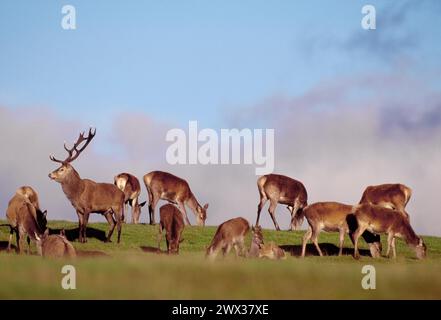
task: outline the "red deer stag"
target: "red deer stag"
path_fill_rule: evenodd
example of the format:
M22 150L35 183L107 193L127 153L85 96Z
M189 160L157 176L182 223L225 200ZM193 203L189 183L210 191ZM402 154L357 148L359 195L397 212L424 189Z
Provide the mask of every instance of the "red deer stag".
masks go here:
M27 234L28 254L30 253L30 239L36 242L35 234L41 234L45 231L47 222L46 217L46 212L41 212L41 210L37 210L35 206L30 202L28 198L23 196L18 191L9 202L6 215L10 228L10 233L8 245L8 251L10 251L12 242L13 233L16 233L17 250L22 254L24 246L22 242L24 238Z
M138 203L138 199L141 191L139 180L134 176L128 173L121 173L114 177L114 183L120 190L124 192L125 196L125 207L124 211L128 212L127 204L130 204L132 217L131 222L134 224L138 224L140 219L141 209L147 202Z
M366 203L375 205L379 205L387 208L394 209L400 212L409 220L409 216L405 209L405 208L410 199L412 195L412 190L405 185L401 184L381 184L383 185L369 186L365 190L359 203L360 204L364 204Z
M149 196L149 206L150 224L155 224L154 211L159 200L161 199L177 205L184 218L186 223L190 226L190 222L187 215L185 205L186 205L194 212L199 226L204 226L206 218L206 211L208 207L208 203L202 207L196 199L189 186L187 181L169 173L160 171L154 171L144 175L143 179Z
M164 229L166 230L166 234L167 252L173 254L179 254L179 244L183 241L182 237L182 233L184 229L184 221L181 213L175 205L171 204L166 204L160 207L160 219L158 239L158 250L160 250L160 243L162 239L162 234Z
M54 156L50 156L50 159L55 162L62 163L59 168L49 174L49 178L60 183L63 191L73 206L76 210L79 221L79 241L82 243L87 242L87 237L86 233L88 220L91 213L99 213L104 215L110 226L106 242L110 242L111 237L115 227L115 217L118 233L118 243L120 242L121 230L124 213L124 193L113 184L105 183L97 183L88 179L82 179L78 173L70 163L74 161L88 145L95 136L96 130L93 132L91 128L87 137L84 132L80 134L73 147L69 149L65 143L64 148L69 153L65 160L57 160ZM85 143L81 148L77 149L84 141Z
M365 230L378 234L385 233L388 235L388 246L386 255L389 256L391 248L392 250L393 258L396 258L395 241L395 237L403 238L408 245L414 249L418 259L423 259L426 255L426 247L422 239L416 235L409 222L405 217L395 210L376 205L367 204L363 204L356 207L354 214L357 221L358 228L354 233L354 256L357 260L359 258L358 245L359 238Z
M281 231L275 217L275 210L278 203L286 205L291 214L291 221L290 230L295 230L299 228L304 220L300 219L295 219L296 214L300 213L307 204L307 191L302 183L286 176L275 174L269 174L258 178L257 182L260 198L257 214L256 226L259 225L260 214L263 207L268 200L270 200L270 205L268 211L274 223L276 230Z
M211 243L207 249L206 256L211 259L214 259L220 250L222 250L223 256L227 255L231 249L231 247L234 247L236 254L236 256L245 254L244 242L244 238L249 231L250 227L248 221L242 217L238 217L229 220L223 223L218 227L214 236Z

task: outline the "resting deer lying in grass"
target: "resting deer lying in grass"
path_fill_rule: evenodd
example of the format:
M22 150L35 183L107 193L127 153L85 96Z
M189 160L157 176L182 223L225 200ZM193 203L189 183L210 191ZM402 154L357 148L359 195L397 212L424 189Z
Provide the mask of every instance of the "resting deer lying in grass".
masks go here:
M286 259L285 251L278 246L272 241L268 244L264 244L262 231L260 226L252 227L253 236L248 256L249 257L267 258L273 260Z
M143 179L149 196L149 206L150 224L154 224L155 219L154 216L154 211L157 204L160 199L164 200L177 205L185 220L186 224L191 225L187 215L185 205L186 205L192 210L196 217L198 226L205 226L206 214L208 204L201 206L192 192L187 181L169 173L160 171L154 171L144 175Z
M141 212L141 208L146 204L146 201L139 203L138 202L141 191L139 180L134 176L128 173L121 173L114 177L114 183L120 190L124 192L125 196L125 203L124 212L128 212L127 204L130 204L131 208L131 214L132 216L131 223L138 224Z
M115 217L118 233L118 243L120 242L121 230L124 213L124 202L125 194L114 185L107 183L97 183L88 179L82 179L78 173L71 164L81 153L88 145L95 135L96 131L93 133L91 128L87 137L82 132L73 147L69 149L65 143L64 148L69 153L65 160L58 160L53 156L49 157L52 161L62 163L59 168L49 174L49 178L60 183L63 191L73 206L76 210L79 221L79 241L83 243L88 241L86 233L90 213L99 213L104 215L110 226L106 242L110 242L111 237L115 227ZM81 148L77 149L84 141L85 143Z
M248 221L242 217L238 217L229 220L223 223L218 227L209 247L207 248L206 252L206 256L211 259L215 258L221 249L223 256L227 255L231 249L231 247L234 247L236 256L243 255L245 254L244 243L244 239L250 228Z
M304 257L306 252L306 244L311 239L315 246L320 256L324 256L318 244L318 236L322 230L329 232L339 232L339 256L342 255L343 246L345 234L349 233L349 229L347 221L347 216L352 213L353 206L335 202L320 202L307 206L302 213L308 221L309 227L303 238L301 257Z
M58 235L49 235L49 228L44 233L44 234L40 236L36 233L35 235L38 253L43 257L56 258L76 258L76 252L72 244L68 241L63 232Z
M258 178L257 183L260 197L260 201L258 205L257 217L256 222L257 227L259 224L260 214L263 207L268 200L270 200L270 205L268 211L271 217L277 231L281 230L275 218L275 211L278 203L286 205L291 214L291 219L290 230L297 230L301 225L304 220L295 219L296 214L300 213L307 204L307 193L304 185L300 182L286 176L274 174L269 174Z
M10 251L11 247L13 233L16 232L17 249L22 254L24 246L22 242L27 235L28 251L28 255L30 252L30 240L36 241L34 233L41 234L45 231L47 222L46 217L46 212L41 212L41 210L37 210L35 206L30 202L28 198L23 196L18 191L9 202L6 215L9 224L11 228L8 245L8 251Z
M170 204L166 204L160 207L160 219L158 239L158 249L160 252L160 243L162 239L162 234L165 228L166 232L167 253L178 254L179 252L179 244L183 241L182 237L182 233L185 225L183 220L182 215L175 205Z
M416 235L409 222L404 216L395 210L376 205L363 204L356 207L354 213L358 226L357 230L354 233L354 256L357 260L359 258L358 245L359 238L364 231L367 230L376 234L385 233L388 235L388 241L387 256L389 256L392 247L393 258L396 258L395 237L403 238L408 245L414 249L418 259L423 259L426 255L426 247L422 239Z

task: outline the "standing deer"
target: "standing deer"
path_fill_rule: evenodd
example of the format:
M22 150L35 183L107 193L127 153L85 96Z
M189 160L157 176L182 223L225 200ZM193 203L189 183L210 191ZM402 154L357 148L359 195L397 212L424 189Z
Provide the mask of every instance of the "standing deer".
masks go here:
M250 228L248 221L242 217L238 217L229 220L223 223L218 227L214 236L209 246L206 251L206 256L213 260L221 249L223 256L227 255L231 249L231 247L234 247L237 256L245 254L244 241L245 235L249 232Z
M358 227L354 234L354 256L357 260L359 258L358 245L359 238L365 230L378 234L385 233L388 235L388 246L386 255L389 256L391 248L392 250L393 258L396 258L395 237L403 238L408 245L414 249L418 259L423 259L426 255L426 247L421 237L417 236L411 226L409 220L395 210L376 205L367 204L363 204L356 207L354 214L357 221Z
M189 186L187 181L169 173L160 171L154 171L144 175L143 179L149 196L149 206L150 224L155 224L154 211L159 200L161 199L177 205L187 225L191 225L187 215L185 205L186 205L192 210L196 217L198 226L204 226L206 218L206 211L208 207L208 203L202 207L196 199Z
M179 244L183 241L182 237L182 233L184 229L184 221L181 213L175 205L171 204L166 204L160 207L160 219L158 239L158 249L160 252L160 243L162 239L162 234L164 229L166 230L166 234L167 252L173 254L179 254Z
M54 156L50 156L50 160L62 164L59 168L49 174L49 178L60 183L63 191L75 209L77 213L79 221L79 241L83 243L87 242L87 235L86 233L88 220L91 213L99 213L104 215L110 226L106 242L110 242L111 237L115 227L115 217L118 233L118 243L120 242L122 219L124 215L124 201L125 197L124 193L113 184L105 183L97 183L88 179L82 179L78 173L70 163L74 161L85 149L97 133L91 129L86 137L84 132L80 134L78 139L70 150L64 143L64 149L69 153L65 160L57 160ZM79 150L78 147L85 142Z
M405 209L405 208L410 199L412 195L412 190L404 184L381 184L383 185L368 186L363 193L362 197L359 204L364 204L366 203L375 205L379 205L387 208L394 209L400 212L409 220L409 216Z
M146 201L142 202L143 203L138 203L138 199L141 191L139 180L134 176L128 173L121 173L114 177L114 183L120 190L124 192L125 196L125 204L124 211L128 212L127 204L130 204L132 217L131 222L138 225L141 212L141 208L146 204ZM125 221L125 217L123 220Z
M291 219L290 230L295 230L301 226L303 220L299 219L295 219L296 214L300 213L307 204L307 191L302 183L286 176L275 174L269 174L258 178L257 182L260 198L257 214L256 226L259 225L260 214L263 207L268 200L270 200L270 205L268 210L277 231L281 231L275 217L275 210L278 203L286 205L291 214Z
M46 217L46 212L41 212L41 210L37 210L35 206L30 202L28 198L21 195L18 191L9 202L6 215L10 228L10 233L8 245L8 251L10 251L12 242L13 233L16 233L17 250L22 254L24 246L22 242L27 235L28 251L28 255L30 252L30 240L36 241L35 234L41 234L45 231L47 222Z
M335 202L320 202L307 206L301 214L305 216L310 227L309 228L303 237L301 257L304 257L306 252L306 244L311 238L320 256L324 256L318 244L318 239L319 233L323 230L329 232L339 232L339 256L342 255L343 246L345 234L349 233L349 227L347 221L347 216L352 213L353 206Z

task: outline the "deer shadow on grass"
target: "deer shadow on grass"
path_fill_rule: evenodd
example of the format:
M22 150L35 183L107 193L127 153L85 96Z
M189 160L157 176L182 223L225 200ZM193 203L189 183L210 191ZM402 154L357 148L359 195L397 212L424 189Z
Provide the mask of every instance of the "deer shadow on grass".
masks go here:
M70 241L74 241L78 239L79 239L79 227L75 227L77 228L69 229L55 229L49 228L49 234L60 234L61 231L64 230L66 238ZM87 227L86 232L88 238L94 238L103 242L105 242L107 238L106 237L106 232L102 230L96 229L91 227Z
M324 256L338 256L339 251L339 247L333 244L329 243L319 243L320 248L322 251ZM281 248L292 256L301 257L302 245L281 245L280 248ZM306 244L306 251L305 256L319 256L317 250L313 244ZM353 255L355 249L351 248L343 248L342 255ZM370 250L363 249L359 249L360 255L365 256L370 256Z
M8 247L8 241L0 241L0 252L3 251L7 251ZM11 252L18 252L18 248L15 246L17 245L11 244Z

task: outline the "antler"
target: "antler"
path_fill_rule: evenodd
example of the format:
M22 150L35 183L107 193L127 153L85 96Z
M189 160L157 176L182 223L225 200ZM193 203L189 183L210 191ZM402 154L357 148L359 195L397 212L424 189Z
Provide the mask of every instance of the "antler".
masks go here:
M50 159L55 162L62 163L69 163L75 160L87 146L94 137L96 133L96 129L89 128L89 132L87 137L85 137L85 132L80 133L80 134L76 142L75 142L73 147L69 149L66 145L66 142L64 145L64 149L68 152L68 156L64 161L56 159L52 154L50 157ZM79 149L77 149L80 144L84 142L85 141L86 141L83 146Z

